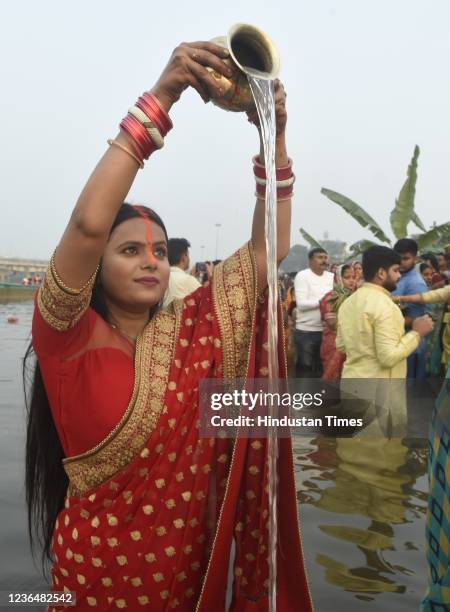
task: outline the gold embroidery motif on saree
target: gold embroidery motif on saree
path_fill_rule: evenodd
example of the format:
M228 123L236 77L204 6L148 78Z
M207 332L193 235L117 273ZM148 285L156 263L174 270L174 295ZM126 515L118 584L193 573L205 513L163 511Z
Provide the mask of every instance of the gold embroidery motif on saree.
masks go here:
M251 338L252 322L256 298L256 283L254 258L252 244L249 242L232 256L217 266L214 271L213 281L213 294L214 308L218 321L220 330L223 355L223 374L225 378L241 378L245 377L247 366L248 354Z

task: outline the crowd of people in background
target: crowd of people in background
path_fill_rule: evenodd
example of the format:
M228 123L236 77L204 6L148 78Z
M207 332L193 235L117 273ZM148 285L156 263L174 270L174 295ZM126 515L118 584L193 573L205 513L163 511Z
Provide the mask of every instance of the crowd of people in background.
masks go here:
M167 308L174 299L182 299L197 289L201 286L206 286L211 280L214 268L221 260L198 262L192 267L191 264L189 250L191 246L190 242L185 238L172 238L168 240L168 258L170 266L170 272L168 288L165 294L162 307Z
M374 245L364 252L361 260L343 263L331 262L325 249L317 247L311 249L308 255L308 268L293 274L285 274L280 281L285 327L285 335L290 375L301 378L322 378L332 380L343 378L412 378L420 380L430 377L444 376L449 366L450 356L450 245L445 246L445 252L435 253L427 252L419 253L417 241L406 238L398 241L392 248Z
M299 378L320 378L337 381L342 378L409 378L423 381L427 378L444 376L450 364L450 245L445 246L445 252L419 252L417 242L409 238L398 240L393 249L375 245L363 252L362 259L343 263L332 262L324 248L314 247L308 253L308 268L281 276L280 283L289 374ZM210 282L214 268L221 260L201 262L191 265L189 253L190 243L186 238L171 238L168 243L170 270L169 286L164 298L164 308L176 298L182 298Z

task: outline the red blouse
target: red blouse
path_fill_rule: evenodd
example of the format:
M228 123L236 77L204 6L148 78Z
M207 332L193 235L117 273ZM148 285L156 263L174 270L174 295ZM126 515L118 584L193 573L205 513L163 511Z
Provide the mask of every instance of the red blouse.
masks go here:
M88 307L93 279L83 291L69 293L62 289L50 268L37 295L32 326L32 342L39 364L55 424L66 456L73 456L83 453L99 444L114 428L121 418L127 407L132 395L134 380L134 346L99 316L92 308Z

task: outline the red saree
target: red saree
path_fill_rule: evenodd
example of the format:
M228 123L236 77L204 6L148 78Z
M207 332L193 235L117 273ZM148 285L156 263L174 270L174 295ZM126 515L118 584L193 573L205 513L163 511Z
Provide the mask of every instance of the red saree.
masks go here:
M265 343L265 305L257 297L252 249L250 243L217 267L211 284L154 316L138 339L134 363L134 386L131 399L121 419L103 441L87 452L65 459L64 465L70 481L65 507L58 516L53 539L54 564L52 570L54 591L76 591L76 610L115 610L190 611L225 610L231 542L235 542L231 608L234 612L268 610L267 516L268 510L266 439L254 440L201 439L199 435L198 389L201 378L263 377L267 371ZM278 606L279 612L312 611L300 544L291 444L289 439L280 439L279 479ZM45 290L39 301L42 316L49 322L58 315L58 300L45 298ZM64 608L50 607L55 612Z
M334 293L330 290L320 301L320 308L321 318L323 322L323 332L320 353L323 366L323 373L322 378L328 380L336 380L341 378L343 368L346 357L346 354L336 349L336 339L337 331L330 329L325 320L325 314L334 312L329 302L329 298Z

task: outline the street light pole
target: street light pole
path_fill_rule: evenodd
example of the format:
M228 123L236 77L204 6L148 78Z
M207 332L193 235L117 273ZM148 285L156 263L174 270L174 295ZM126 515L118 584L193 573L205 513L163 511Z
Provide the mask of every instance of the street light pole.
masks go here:
M215 260L219 259L218 258L218 251L219 235L221 224L222 223L216 223L215 226L217 228L216 237L216 243L215 256Z

